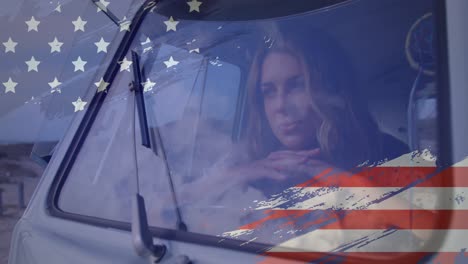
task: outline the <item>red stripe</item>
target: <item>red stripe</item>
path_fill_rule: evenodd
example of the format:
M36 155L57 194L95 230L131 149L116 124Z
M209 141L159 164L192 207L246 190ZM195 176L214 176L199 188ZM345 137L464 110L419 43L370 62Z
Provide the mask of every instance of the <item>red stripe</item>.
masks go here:
M240 229L256 229L269 222L277 223L275 220L283 219L284 221L278 229L289 226L294 226L301 229L313 228L328 229L348 229L352 230L359 229L386 229L390 228L407 229L421 229L425 230L432 229L468 229L468 210L439 210L435 211L421 210L342 210L338 211L324 210L268 210L264 212L268 215L264 218L247 225L240 227ZM305 221L300 218L306 218L308 217L314 219L313 221ZM303 223L299 227L297 223ZM312 214L319 212L321 214Z
M368 168L363 168L359 171L355 173L346 173L342 172L334 173L331 169L327 169L318 174L313 176L312 179L296 186L299 187L328 187L332 186L347 187L404 187L418 182L414 187L468 187L468 167L454 167L448 168L440 172L436 172L437 168L433 167L372 167Z
M325 226L321 227L321 229L386 229L394 227L401 229L468 229L468 221L464 220L468 218L468 211L466 210L461 211L441 210L433 212L424 210L353 210L341 212L341 219ZM453 222L447 221L453 217Z
M309 263L312 261L319 261L316 263L338 263L342 264L371 263L387 264L402 263L426 263L430 260L430 263L464 263L468 262L468 254L461 252L410 252L406 253L398 252L364 252L336 253L332 255L330 253L310 252L265 252L266 257L256 263L261 264L271 264L294 263ZM463 262L454 262L461 258ZM427 259L432 255L434 255L432 259ZM334 260L339 262L332 262ZM344 261L339 261L341 259Z

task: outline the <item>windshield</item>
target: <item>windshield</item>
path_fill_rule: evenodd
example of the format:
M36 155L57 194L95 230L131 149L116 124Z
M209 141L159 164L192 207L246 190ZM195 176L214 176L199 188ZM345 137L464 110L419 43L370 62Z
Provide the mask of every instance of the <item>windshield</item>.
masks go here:
M151 148L142 147L134 96L128 86L132 80L130 51L120 65L120 71L109 90L97 91L108 93L60 193L59 207L67 212L126 222L130 221L130 198L138 186L146 201L150 226L176 231L178 220L183 220L191 233L238 240L239 247L252 242L311 251L374 250L395 251L416 250L427 242L430 232L413 230L413 218L404 211L416 207L419 216L429 219L429 226L436 223L437 215L431 211L439 208L437 191L431 188L438 180L419 188L409 188L417 181L436 170L437 140L437 94L435 90L435 58L430 40L433 33L431 11L433 6L426 1L385 0L378 2L365 0L319 12L305 12L298 15L260 20L228 21L180 19L171 15L162 3L151 10L139 28L131 48L139 57ZM205 6L192 4L185 11L196 13ZM137 161L132 157L135 143Z

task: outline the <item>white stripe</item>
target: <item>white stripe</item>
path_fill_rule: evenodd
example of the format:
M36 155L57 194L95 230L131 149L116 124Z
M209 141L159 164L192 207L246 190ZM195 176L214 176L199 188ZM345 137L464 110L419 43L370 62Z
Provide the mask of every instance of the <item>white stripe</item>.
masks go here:
M414 209L437 210L468 210L468 200L466 200L468 193L468 187L415 187L404 190L398 186L393 188L387 187L307 187L303 188L293 187L283 192L281 196L257 203L256 210L269 209L288 209L311 210L315 209L320 210L326 209L363 210L367 209L376 210L401 210Z
M459 162L453 165L452 167L468 167L468 155L467 157Z
M271 249L270 252L337 252L341 251L348 252L459 252L464 248L468 248L468 230L417 230L420 232L432 232L433 237L425 242L415 238L411 231L399 230L395 231L377 230L317 230L289 240ZM440 240L444 242L439 244Z
M426 149L421 152L418 151L414 151L410 153L404 154L394 159L381 164L376 167L436 167L436 160L435 156L431 154L429 150Z

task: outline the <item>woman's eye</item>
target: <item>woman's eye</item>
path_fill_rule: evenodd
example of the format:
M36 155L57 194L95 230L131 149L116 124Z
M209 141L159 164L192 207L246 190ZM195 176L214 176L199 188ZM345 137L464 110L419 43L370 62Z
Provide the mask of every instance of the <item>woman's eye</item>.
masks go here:
M295 91L300 91L304 90L305 86L306 85L302 82L299 81L294 83L290 86L290 90Z
M262 90L263 97L272 97L274 94L274 89L272 88L266 88Z

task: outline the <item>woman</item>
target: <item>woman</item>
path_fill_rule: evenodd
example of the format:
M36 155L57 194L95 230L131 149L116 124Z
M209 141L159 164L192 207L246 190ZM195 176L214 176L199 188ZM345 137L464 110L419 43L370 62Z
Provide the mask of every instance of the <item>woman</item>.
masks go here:
M332 167L348 170L366 162L372 164L387 159L392 159L408 152L407 147L396 139L379 131L377 126L369 114L357 87L353 68L342 48L329 36L322 31L283 24L281 28L269 36L268 47L261 47L256 55L253 62L248 83L248 126L246 136L249 159L255 161L238 170L250 172L246 181L269 194L275 193L286 186L275 184L278 188L271 188L271 181L265 180L271 178L288 178L287 185L291 185L306 179L327 167Z

